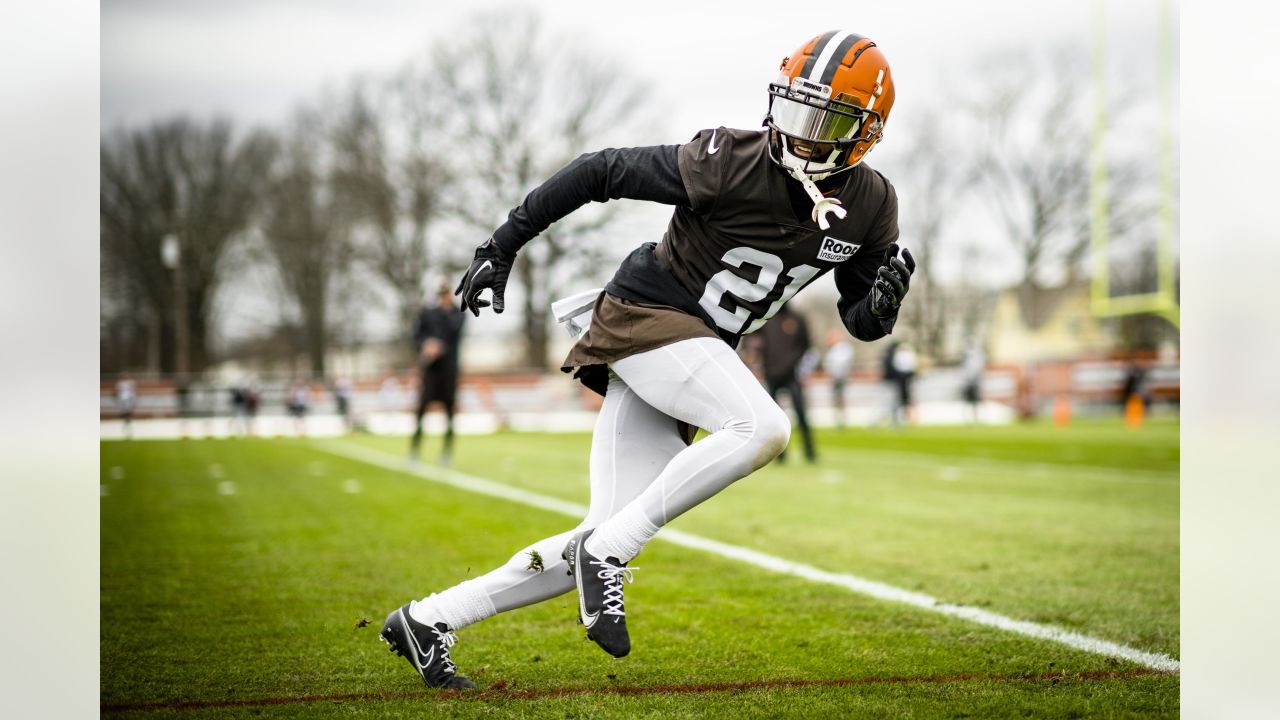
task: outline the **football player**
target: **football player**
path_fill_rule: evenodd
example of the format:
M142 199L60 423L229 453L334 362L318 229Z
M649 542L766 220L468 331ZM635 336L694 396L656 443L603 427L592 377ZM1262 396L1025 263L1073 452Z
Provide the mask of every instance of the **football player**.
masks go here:
M733 350L742 336L760 328L797 292L829 270L835 273L840 318L852 336L870 342L891 333L915 266L909 251L898 252L897 197L888 179L861 162L882 137L894 100L894 82L885 56L874 42L851 32L831 31L811 39L782 61L778 78L768 86L769 107L763 130L708 129L681 145L609 149L582 155L531 192L476 253L458 287L462 309L477 314L485 306L502 313L507 280L519 249L551 224L590 201L626 198L660 202L676 208L663 238L633 250L595 301L590 322L562 366L604 397L590 451L590 510L578 527L527 546L498 569L392 611L381 633L393 651L407 658L430 687L474 688L449 657L458 629L491 616L578 589L579 617L590 639L616 658L630 652L622 590L635 568L627 566L663 525L774 459L788 445L790 421ZM700 442L689 442L698 427L709 433Z

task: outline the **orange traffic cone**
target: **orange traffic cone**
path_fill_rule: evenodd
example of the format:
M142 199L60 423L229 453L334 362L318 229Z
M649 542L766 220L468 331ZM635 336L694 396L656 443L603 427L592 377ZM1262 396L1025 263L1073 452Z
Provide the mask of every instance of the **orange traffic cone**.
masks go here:
M1145 404L1142 399L1137 393L1129 394L1125 407L1125 423L1129 428L1134 429L1141 427L1144 421L1145 411Z
M1071 418L1071 406L1070 399L1067 393L1063 392L1058 395L1054 406L1053 415L1053 419L1056 426L1063 427L1067 426L1070 422Z

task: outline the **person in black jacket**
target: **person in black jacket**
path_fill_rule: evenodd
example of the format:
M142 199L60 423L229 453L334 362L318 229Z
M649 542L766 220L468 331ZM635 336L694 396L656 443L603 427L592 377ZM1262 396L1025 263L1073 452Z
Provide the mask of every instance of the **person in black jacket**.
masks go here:
M446 286L442 286L438 294L438 305L422 309L415 324L413 337L418 356L420 371L419 395L415 411L415 427L410 446L410 459L415 462L419 458L423 432L423 417L431 403L438 402L444 407L446 426L440 464L447 465L451 464L454 436L454 419L459 373L459 348L465 316L454 307L452 291Z
M816 450L807 416L807 409L801 381L805 364L812 360L811 343L807 325L803 317L788 306L783 306L758 333L761 358L765 383L771 397L776 400L782 392L789 396L803 442L806 460L810 463L816 462ZM787 452L784 448L777 460L785 461Z

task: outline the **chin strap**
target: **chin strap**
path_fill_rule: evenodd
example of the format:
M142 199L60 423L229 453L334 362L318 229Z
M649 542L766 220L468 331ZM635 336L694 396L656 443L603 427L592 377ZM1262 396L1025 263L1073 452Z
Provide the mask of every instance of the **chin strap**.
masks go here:
M816 221L820 229L825 230L831 226L827 218L826 214L833 214L839 219L845 218L847 213L838 199L824 197L810 177L798 170L792 169L789 174L801 183L804 189L813 201L815 205L811 215L812 219Z

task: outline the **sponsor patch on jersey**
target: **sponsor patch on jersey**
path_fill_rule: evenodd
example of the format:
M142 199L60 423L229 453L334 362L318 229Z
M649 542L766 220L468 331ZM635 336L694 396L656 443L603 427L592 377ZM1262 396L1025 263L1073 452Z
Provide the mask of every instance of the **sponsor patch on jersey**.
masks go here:
M819 260L830 262L844 262L853 256L860 249L861 244L850 243L825 235L817 256Z

